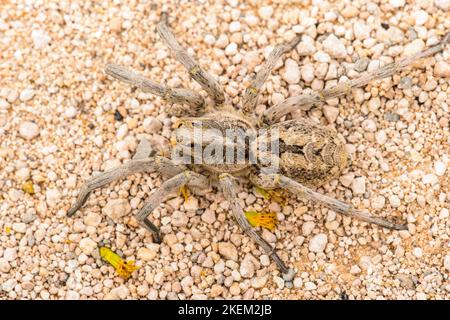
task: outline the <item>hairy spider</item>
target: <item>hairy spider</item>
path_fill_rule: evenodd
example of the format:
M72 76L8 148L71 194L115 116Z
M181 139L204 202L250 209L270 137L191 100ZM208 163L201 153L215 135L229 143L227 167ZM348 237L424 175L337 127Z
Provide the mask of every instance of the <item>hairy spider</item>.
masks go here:
M267 110L261 120L253 115L263 84L280 57L296 47L300 40L300 35L286 43L276 46L255 76L243 96L241 108L231 105L219 83L194 60L179 44L169 28L167 13L162 13L161 21L157 27L158 32L175 57L187 69L191 78L198 82L214 102L214 106L207 106L203 97L193 90L182 88L171 88L153 82L138 74L112 64L106 66L105 72L114 78L161 97L172 104L168 113L181 117L172 140L174 146L181 146L189 151L191 163L178 163L166 157L151 154L151 147L146 139L142 139L132 160L120 166L89 179L83 186L74 205L68 212L69 217L83 206L92 191L116 180L135 173L156 171L169 178L154 192L136 216L141 225L152 233L156 242L162 241L159 230L147 217L171 193L186 185L198 194L208 188L210 180L218 182L226 198L230 202L233 215L239 225L275 262L287 280L292 279L294 272L288 268L269 243L250 225L236 196L235 178L245 176L255 185L264 189L282 188L311 200L319 202L341 214L353 217L391 229L404 230L407 226L383 220L356 209L350 205L316 192L310 188L319 186L339 176L348 163L348 157L343 144L333 131L306 119L279 121L291 112L300 109L305 110L316 104L322 104L328 99L349 93L351 89L364 86L373 80L388 77L417 60L440 52L450 39L450 33L445 36L442 41L412 56L401 59L355 79L345 81L329 89L325 89L310 95L302 95L291 97ZM231 146L247 160L251 151L257 151L256 162L237 161L235 156L231 161L214 161L202 158L208 142L220 146L217 150ZM257 139L231 140L224 139L219 135L230 129L240 130L252 133ZM278 143L278 152L259 150L255 143L258 139L264 141ZM276 135L261 135L257 130L262 128L272 133L276 129ZM268 159L276 159L278 166L276 170L269 166ZM193 139L190 144L180 144L187 134ZM195 134L195 128L202 128L200 136ZM218 160L225 160L221 154ZM206 174L213 179L207 179Z

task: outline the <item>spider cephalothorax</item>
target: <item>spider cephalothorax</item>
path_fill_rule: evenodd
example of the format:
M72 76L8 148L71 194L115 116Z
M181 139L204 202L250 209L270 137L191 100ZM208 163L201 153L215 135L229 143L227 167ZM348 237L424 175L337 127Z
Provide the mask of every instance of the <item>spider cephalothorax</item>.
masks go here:
M171 159L161 156L151 156L151 149L146 139L141 140L134 158L125 164L91 178L82 188L74 205L68 212L69 217L82 207L93 190L118 179L137 172L156 171L168 177L150 196L148 201L136 215L142 226L153 233L155 241L161 241L159 230L147 217L161 203L168 194L186 185L198 193L206 190L210 181L217 181L231 207L231 212L243 231L255 241L276 263L285 276L285 280L291 280L294 274L279 257L272 246L262 238L248 222L236 196L235 177L247 176L254 185L265 189L282 188L311 200L319 202L337 212L388 228L399 230L406 229L405 225L389 222L360 211L340 201L313 191L310 187L319 186L338 176L347 164L348 158L343 143L333 131L306 119L280 121L282 117L297 109L307 109L313 105L323 103L328 99L346 94L353 88L364 86L373 80L388 77L416 60L440 52L450 39L449 33L440 42L412 56L401 59L355 79L341 82L336 86L310 95L303 95L291 97L267 110L263 119L256 119L253 113L263 84L280 57L296 47L300 40L300 35L286 43L276 46L266 61L260 68L243 96L242 107L232 108L219 83L207 72L179 45L168 26L167 16L164 12L157 31L175 56L187 69L192 79L198 82L213 100L214 105L207 108L204 98L193 90L182 88L170 88L153 82L140 75L116 65L107 65L105 72L112 77L159 96L173 104L169 110L171 114L182 118L178 123L171 141L174 149Z

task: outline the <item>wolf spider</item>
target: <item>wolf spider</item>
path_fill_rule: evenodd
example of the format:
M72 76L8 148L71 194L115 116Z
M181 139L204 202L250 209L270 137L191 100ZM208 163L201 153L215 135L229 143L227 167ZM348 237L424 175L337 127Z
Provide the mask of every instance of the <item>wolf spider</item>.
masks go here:
M241 163L212 163L204 161L197 165L178 164L166 157L151 154L151 148L147 140L142 140L133 159L122 165L93 177L84 184L73 207L67 212L70 217L83 206L92 191L118 179L140 172L158 172L168 177L159 188L152 193L145 204L135 216L142 226L152 233L156 242L162 241L159 230L148 218L149 214L162 203L166 196L180 188L186 186L197 192L207 189L210 180L204 174L209 174L219 185L226 199L230 202L233 215L242 230L258 244L268 256L270 256L282 272L286 280L292 279L294 271L288 268L270 244L250 225L236 196L236 177L245 176L255 185L264 189L282 188L311 200L318 202L341 214L352 217L390 229L399 230L408 229L405 225L391 222L370 215L338 200L314 191L311 187L317 187L339 176L348 163L348 157L343 144L332 130L305 119L286 120L279 122L281 118L293 111L325 103L327 99L341 96L350 92L352 88L363 87L373 80L388 77L417 60L434 54L442 50L449 41L450 34L446 35L442 41L414 55L383 66L358 78L341 82L334 87L308 95L293 96L266 110L263 119L256 119L253 114L263 85L272 70L282 55L294 49L300 41L301 36L297 36L292 40L275 47L267 59L256 74L243 96L241 110L236 106L232 106L219 83L192 58L180 45L169 28L167 13L162 13L161 20L157 27L158 32L177 60L187 69L191 78L200 84L214 102L214 106L207 107L204 98L197 92L184 88L171 88L151 81L136 73L114 64L108 64L105 70L106 74L116 79L161 97L172 105L169 110L169 114L182 117L177 126L191 133L195 127L201 126L208 129L216 129L222 132L226 129L241 129L256 133L257 128L278 129L279 154L277 156L279 167L277 172L267 167L267 153L259 152L257 164ZM255 147L252 142L232 141L237 150L245 150L246 154L249 149ZM176 133L171 140L175 146L182 137ZM200 145L201 153L205 146L202 141L194 140L194 145ZM193 158L201 155L191 145ZM209 137L210 142L218 137Z

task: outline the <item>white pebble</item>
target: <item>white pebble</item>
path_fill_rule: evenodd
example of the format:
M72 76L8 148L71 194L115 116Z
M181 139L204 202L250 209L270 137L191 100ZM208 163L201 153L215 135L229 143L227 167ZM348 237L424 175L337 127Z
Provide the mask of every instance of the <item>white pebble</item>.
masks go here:
M103 209L103 214L105 214L111 218L112 220L116 221L120 218L131 212L131 207L127 199L110 199L106 205Z
M411 56L421 51L425 48L425 42L421 39L416 39L406 45L404 49L403 54L405 56Z
M209 45L214 45L214 44L216 40L214 36L215 35L210 34L206 34L203 40L204 40L205 43Z
M401 204L401 202L398 196L396 195L391 195L389 198L390 205L394 208L396 208L400 206Z
M59 190L54 188L52 188L46 190L46 200L47 204L51 207L55 207L58 206L60 198L61 198L61 194Z
M386 203L385 197L380 195L380 196L375 196L371 202L371 207L374 209L382 209L385 205L385 201Z
M344 44L335 36L335 35L331 34L323 41L324 50L332 56L332 57L337 58L345 58L347 55L347 51Z
M308 291L315 290L317 288L316 284L310 281L309 281L305 283L305 289Z
M354 34L356 39L363 40L369 38L370 36L371 29L369 25L368 25L362 21L357 21L353 26Z
M183 227L187 225L189 221L189 217L187 216L185 212L180 211L176 211L172 214L172 218L171 222L173 226L178 227Z
M285 63L284 73L283 71L282 74L282 78L289 84L297 84L300 80L300 70L298 65L296 61L292 59L287 59Z
M214 211L207 208L202 215L201 218L203 221L209 224L213 224L216 220L215 212Z
M116 136L118 140L121 140L127 135L128 131L128 125L125 123L119 127L117 131Z
M339 179L340 183L346 187L349 187L352 183L354 179L354 173L349 173L342 175Z
M426 11L422 10L418 10L413 13L413 17L415 18L415 24L416 26L420 26L424 24L428 21L428 14Z
M25 89L20 93L20 97L19 97L22 102L25 102L30 100L34 97L35 93L33 89Z
M26 224L24 223L13 223L12 225L12 229L16 232L21 233L25 233L26 231Z
M223 34L221 34L217 40L216 42L216 46L223 49L224 48L229 44L229 41L227 35Z
M312 82L314 79L314 66L311 64L305 64L301 69L301 76L304 81L308 83Z
M434 162L434 166L435 174L438 176L443 176L447 168L445 163L441 161L436 161Z
M363 121L361 126L362 126L363 129L368 132L375 132L377 128L376 122L371 119L367 119Z
M11 262L15 260L17 256L17 252L16 248L6 248L3 253L3 257L7 262Z
M42 30L33 30L31 34L31 35L34 45L36 49L40 49L43 48L49 44L51 40L51 38L47 33L46 31Z
M96 227L100 224L102 219L101 215L95 212L89 212L84 218L84 224L88 226L91 226Z
M229 32L233 33L236 32L240 31L241 29L241 25L239 21L234 21L229 24Z
M379 109L381 105L381 101L379 97L374 97L370 99L368 103L368 107L370 111L375 111Z
M426 294L422 292L418 292L416 295L416 299L419 300L427 300L427 298Z
M77 292L72 290L68 290L70 291L67 291L65 299L68 300L79 300L80 296L81 295Z
M91 254L93 250L97 248L97 243L91 239L89 238L85 238L81 240L79 244L80 248L86 255L90 255Z
M434 69L434 75L438 77L450 77L450 64L444 61L440 61L436 63Z
M405 6L405 0L390 0L390 4L395 8L401 8Z
M252 278L255 272L255 266L253 261L256 259L252 256L253 255L247 254L243 260L242 260L239 271L240 275L245 278Z
M444 11L446 11L450 10L450 0L434 0L434 3L436 6Z
M273 8L269 6L263 6L258 10L258 14L262 19L267 20L272 17L273 12Z
M9 280L4 281L0 287L3 291L9 292L13 290L17 283L17 281L13 278L11 279L7 279Z
M0 258L0 272L5 273L9 272L11 268L11 267L8 261L4 258Z
M233 244L226 242L220 242L218 245L218 250L220 255L221 255L226 259L230 260L237 261L238 257L238 253L236 248Z
M28 122L24 122L20 125L19 132L20 136L28 140L30 140L36 137L40 134L40 130L38 126L38 125L33 122L32 122L26 121Z
M280 277L276 276L275 275L273 279L278 288L279 289L283 289L284 287L284 280Z
M328 241L327 235L322 233L316 235L310 240L309 245L309 250L312 252L316 253L323 252L325 248Z
M441 219L445 219L449 217L449 209L445 208L442 208L441 212L440 210L439 218Z
M152 261L156 258L158 254L159 246L158 244L153 244L148 247L147 249L146 247L138 249L137 254L138 259L146 261Z
M450 254L448 254L444 259L444 268L448 271L450 271Z
M325 117L329 123L334 123L336 120L339 113L339 109L335 107L327 105L326 104L323 108L323 112Z
M352 183L352 190L354 194L364 194L366 190L365 185L365 177L358 177L354 179Z
M247 25L250 26L256 26L259 22L259 21L258 17L257 17L252 14L247 14L249 15L246 15L245 19L244 19Z
M439 180L435 174L429 173L431 174L427 174L422 178L422 182L425 184L429 184L433 185L439 182Z
M412 252L414 256L418 258L422 257L423 253L422 249L418 247L415 247Z
M71 106L67 108L64 113L67 118L74 118L77 114L77 109L75 107Z
M375 133L375 138L377 142L379 145L383 145L385 144L387 140L387 136L385 131L383 130L381 130Z
M225 49L225 54L229 56L233 56L238 53L237 48L237 44L233 42L229 44Z
M26 167L22 168L21 168L16 171L16 177L21 181L26 181L30 176L30 169Z
M315 223L311 221L306 221L308 222L303 223L302 228L302 235L306 237L307 236L309 236L312 232L315 226Z
M197 198L192 196L190 196L184 203L183 205L185 210L188 211L196 211L199 207L199 203Z
M267 274L266 276L262 276L256 277L251 280L251 286L256 289L258 289L262 288L266 285L268 277Z

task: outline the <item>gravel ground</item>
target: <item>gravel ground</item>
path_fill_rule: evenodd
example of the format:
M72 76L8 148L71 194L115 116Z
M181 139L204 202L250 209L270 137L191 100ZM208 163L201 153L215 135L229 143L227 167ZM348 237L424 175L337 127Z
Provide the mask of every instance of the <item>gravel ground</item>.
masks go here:
M103 1L101 5L93 2L41 1L3 1L0 10L0 299L200 299L204 298L289 299L450 299L449 149L450 48L390 78L373 83L303 115L336 129L346 139L353 163L341 176L318 190L371 212L377 216L407 220L409 231L391 231L343 217L323 207L291 197L283 208L243 187L239 195L246 209L260 210L265 204L278 213L279 224L275 232L263 231L264 239L276 243L282 258L298 270L292 288L287 288L274 264L238 228L230 217L229 204L217 190L203 197L192 196L186 201L176 194L152 213L152 218L165 235L162 245L152 243L152 238L132 217L162 180L157 174L137 174L95 192L84 208L71 219L65 216L85 178L129 160L142 136L150 140L155 147L167 148L173 121L164 110L168 107L159 99L107 78L102 71L107 61L125 65L158 82L199 89L159 39L155 30L162 4L148 1ZM304 36L296 51L285 56L268 80L257 113L293 94L334 84L345 75L349 78L432 44L450 30L450 0L421 0L341 1L337 4L324 1L228 1L182 2L171 7L171 25L179 41L212 72L237 104L253 72L274 45L300 32ZM116 275L114 269L99 258L97 246L100 242L141 266L127 282Z

